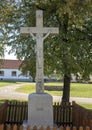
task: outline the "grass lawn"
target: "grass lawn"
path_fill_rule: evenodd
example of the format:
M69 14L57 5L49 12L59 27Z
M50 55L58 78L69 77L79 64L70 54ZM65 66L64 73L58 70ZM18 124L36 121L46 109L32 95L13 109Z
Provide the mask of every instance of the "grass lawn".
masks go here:
M78 104L88 109L92 110L92 104Z
M92 84L88 84L76 83L71 83L71 88L70 95L74 97L83 97L92 98ZM35 86L35 83L29 83L29 81L26 85L22 86L15 91L20 92L27 93L31 93L35 92L36 89L35 88L36 84ZM5 86L10 85L15 83L16 84L25 83L23 82L18 82L12 81L10 82L0 81L0 87L3 86ZM52 95L61 96L62 94L62 90L60 91L56 91L50 90L48 91L46 90L44 91ZM48 87L55 86L63 86L63 83L56 83L52 82L54 83L45 83L45 86L50 86ZM79 104L82 105L84 107L86 107L88 109L92 109L92 104Z
M80 83L71 83L71 88L70 95L73 97L83 97L92 98L92 84L86 84L82 83L84 84ZM31 93L35 92L35 83L29 83L25 86L23 86L17 89L16 91L21 92L27 93ZM48 93L49 93L49 94L57 96L61 96L62 94L62 89L61 91L57 91L49 90L50 91L46 90L44 91ZM63 84L61 83L45 83L46 86L63 86Z
M0 81L0 87L3 87L14 84L19 84L24 82L22 82L10 81Z
M17 82L11 81L0 81L0 87L2 87L10 85L15 83Z
M76 83L73 83L71 84L70 95L76 97L81 97L92 98L92 84Z

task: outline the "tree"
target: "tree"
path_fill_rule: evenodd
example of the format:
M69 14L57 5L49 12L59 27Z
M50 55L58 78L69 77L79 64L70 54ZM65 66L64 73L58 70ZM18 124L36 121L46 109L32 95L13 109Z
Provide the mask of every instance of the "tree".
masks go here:
M59 63L59 67L60 67L59 71L62 70L64 75L64 85L63 98L61 98L65 101L69 101L70 91L70 85L71 73L73 73L75 74L79 72L84 78L85 75L88 76L88 74L92 73L92 68L91 66L92 62L92 58L91 54L92 50L91 45L92 44L89 40L84 33L84 31L86 31L83 26L84 21L89 18L89 19L91 18L90 14L91 14L90 10L92 6L92 1L90 6L89 4L89 1L70 1L66 0L59 1L61 0L55 1L56 0L52 1L51 1L41 5L41 2L38 6L38 8L45 10L49 10L47 11L52 14L55 13L55 15L53 15L57 17L57 19L60 29L60 33L58 41L58 49L57 49L59 53L56 53L56 50L54 51L57 55L56 60L57 58L57 62L55 63ZM85 11L85 15L84 13ZM58 58L59 56L59 60ZM60 66L61 64L61 68ZM92 33L91 34L92 36Z
M2 45L0 45L0 57L3 57L4 55L4 49Z
M1 59L4 55L4 46L2 42L0 40L0 57ZM2 39L2 34L0 32L0 39ZM1 60L0 58L0 62L1 64Z
M92 32L87 30L90 24L89 21L91 21L92 17L91 13L92 9L92 2L85 0L86 1L77 0L79 1L73 0L47 0L43 1L35 0L25 0L27 1L22 0L18 1L10 0L4 0L1 4L1 12L0 19L1 19L0 23L2 28L1 28L4 33L3 38L4 44L12 45L12 52L13 50L17 54L18 58L24 58L24 62L23 67L24 73L26 69L30 68L30 66L34 69L32 69L30 74L34 74L35 69L35 64L34 60L32 63L32 60L35 56L34 51L35 53L35 43L30 36L31 35L22 36L24 35L19 35L19 30L21 26L35 26L35 11L37 8L43 10L44 12L44 26L58 26L60 31L59 36L50 35L45 41L44 46L44 62L45 68L44 66L45 73L46 75L55 71L58 74L60 74L64 76L64 83L63 100L65 101L69 101L70 93L70 83L71 75L72 73L76 74L79 73L82 75L88 74L92 73L92 69L91 66L92 62L92 58L91 53L92 55L91 45L92 43L89 37L92 36ZM31 61L32 66L28 65L29 61ZM88 23L88 26L85 24Z
M4 48L2 44L0 44L0 67L2 63L2 58L4 55Z

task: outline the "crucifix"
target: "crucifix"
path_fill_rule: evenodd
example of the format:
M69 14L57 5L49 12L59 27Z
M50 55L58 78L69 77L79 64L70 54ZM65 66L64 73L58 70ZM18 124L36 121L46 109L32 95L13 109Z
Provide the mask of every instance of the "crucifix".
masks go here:
M59 29L55 27L54 28L48 27L43 27L43 12L41 10L37 10L39 11L36 11L36 27L21 27L20 30L21 33L30 34L32 37L36 42L36 93L29 94L28 99L28 123L32 128L35 125L39 128L40 125L43 125L44 127L48 126L52 127L53 125L53 115L52 96L46 93L44 93L44 77L43 68L44 64L43 53L43 45L44 39L46 39L49 35L51 33L59 33ZM26 125L24 125L25 127L26 129Z
M21 27L20 30L21 33L25 33L25 34L29 33L32 37L35 41L36 39L36 93L40 94L43 93L44 93L44 77L43 68L44 64L43 61L44 63L43 56L43 43L44 39L46 39L49 35L51 33L55 33L53 34L59 33L59 29L55 27L54 28L50 27L43 27L43 11L39 10L37 10L36 13L36 27Z

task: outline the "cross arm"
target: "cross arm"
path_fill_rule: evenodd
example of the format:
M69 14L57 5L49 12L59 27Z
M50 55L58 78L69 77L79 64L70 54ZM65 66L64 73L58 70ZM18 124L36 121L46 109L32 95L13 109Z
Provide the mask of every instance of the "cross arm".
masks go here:
M31 33L36 33L36 27L21 27L20 29L20 33L30 34Z
M56 27L52 28L54 27L21 27L20 30L21 33L26 33L26 34L30 33L34 33L38 34L36 33L47 34L49 32L54 34L58 33L57 34L59 33L59 29Z

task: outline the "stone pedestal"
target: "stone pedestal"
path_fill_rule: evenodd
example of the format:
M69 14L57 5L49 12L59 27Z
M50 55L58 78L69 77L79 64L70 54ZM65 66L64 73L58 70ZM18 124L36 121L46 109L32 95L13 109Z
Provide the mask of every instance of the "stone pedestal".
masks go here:
M28 98L28 125L32 126L31 127L31 128L36 125L37 127L38 129L42 124L44 128L48 126L53 127L53 105L52 96L48 94L44 93L42 94L32 93L34 94L30 94Z

